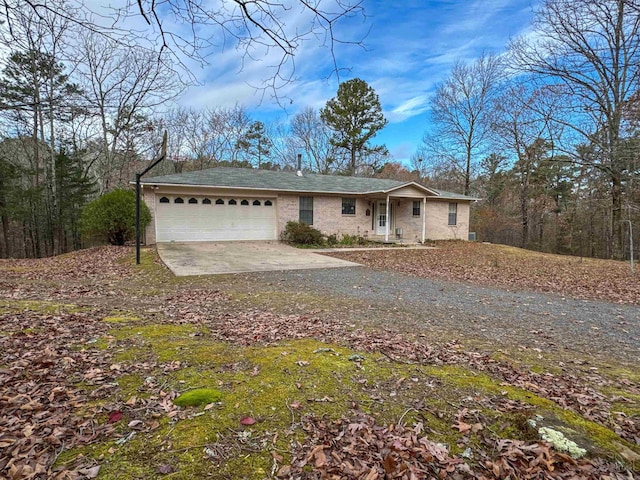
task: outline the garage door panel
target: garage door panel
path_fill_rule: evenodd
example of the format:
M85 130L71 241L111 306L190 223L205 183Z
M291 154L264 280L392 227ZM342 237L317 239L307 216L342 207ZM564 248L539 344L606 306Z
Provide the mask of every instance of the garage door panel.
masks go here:
M244 240L276 240L276 229L275 200L271 199L273 206L264 206L264 200L260 198L260 205L253 205L253 199L249 200L249 205L240 205L242 199L235 198L237 205L229 205L228 201L232 198L223 198L225 204L216 204L213 198L211 204L203 204L202 199L198 198L198 204L179 204L173 203L174 197L170 199L172 203L160 203L157 195L156 202L156 225L158 242L170 242Z

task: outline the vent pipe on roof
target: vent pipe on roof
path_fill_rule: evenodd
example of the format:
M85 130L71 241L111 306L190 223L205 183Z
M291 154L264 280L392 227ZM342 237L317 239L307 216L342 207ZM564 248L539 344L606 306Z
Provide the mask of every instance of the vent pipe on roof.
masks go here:
M297 170L296 175L300 177L303 176L301 163L302 159L302 154L298 154L297 157Z

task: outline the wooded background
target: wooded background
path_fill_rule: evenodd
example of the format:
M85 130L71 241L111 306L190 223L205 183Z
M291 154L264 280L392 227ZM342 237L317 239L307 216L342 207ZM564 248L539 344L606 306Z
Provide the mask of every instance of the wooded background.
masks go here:
M136 39L92 24L86 14L59 0L37 4L4 0L5 21L1 28L0 117L0 257L42 257L83 247L78 220L83 207L93 198L116 188L129 188L129 183L157 154L164 129L169 135L167 158L150 175L226 166L295 170L297 154L302 154L305 169L310 172L365 175L423 182L429 186L480 197L473 208L471 228L480 240L513 245L544 251L607 258L629 259L630 225L640 232L640 190L637 186L640 150L640 6L636 0L547 0L539 7L529 36L513 40L503 55L488 54L470 63L458 62L431 97L431 122L409 165L395 162L384 147L370 143L385 123L377 95L363 80L355 90L349 82L323 109L305 108L289 119L267 123L253 119L244 106L225 107L213 105L196 110L178 106L179 98L189 84L176 57L183 54L176 45L143 49ZM341 127L340 115L356 117L358 134L351 134ZM358 106L338 109L348 95L362 100ZM273 13L280 3L257 1L256 5ZM141 7L139 13L152 18L154 6ZM241 10L227 15L240 20L250 14ZM297 43L292 42L287 48L294 54ZM212 19L191 19L206 25ZM636 255L640 247L640 238L635 237Z

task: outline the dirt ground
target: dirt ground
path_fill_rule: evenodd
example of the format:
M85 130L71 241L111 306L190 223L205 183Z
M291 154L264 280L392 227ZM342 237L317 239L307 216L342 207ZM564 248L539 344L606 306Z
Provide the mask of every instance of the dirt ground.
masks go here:
M345 252L336 255L373 266L312 271L175 278L160 264L153 250L143 252L143 266L134 266L131 248L103 247L50 259L0 261L0 478L507 478L633 478L640 466L640 380L637 351L638 319L638 282L618 263L539 255L505 247L446 242L435 252Z

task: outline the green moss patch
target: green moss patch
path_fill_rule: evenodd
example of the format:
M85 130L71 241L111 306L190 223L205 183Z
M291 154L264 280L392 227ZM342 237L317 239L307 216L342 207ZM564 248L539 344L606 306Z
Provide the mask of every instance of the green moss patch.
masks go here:
M438 377L444 382L449 384L477 394L491 394L504 397L521 402L525 405L536 407L530 413L540 412L543 417L551 416L556 418L570 428L576 431L577 435L586 439L589 444L593 445L595 451L613 457L617 455L621 445L634 450L639 449L624 441L613 431L599 424L589 420L570 410L562 408L552 401L524 389L508 385L487 375L457 366L444 366L442 367L425 367L429 374Z
M121 323L125 323L136 322L140 321L140 318L135 316L129 315L125 315L127 316L110 316L103 318L103 321L107 323L114 323L116 324Z
M19 311L31 311L44 314L51 314L72 313L92 311L91 308L79 306L75 304L61 304L47 301L19 300L0 300L0 314L5 313L9 313Z
M158 395L160 387L163 393L185 391L173 401L177 405L209 408L183 411L176 417L159 416L160 427L153 431L136 433L134 438L122 445L115 445L113 439L63 455L59 463L81 454L99 461L101 465L100 478L152 478L159 465L172 465L172 478L226 478L261 479L268 475L273 465L273 452L278 452L286 463L291 445L304 440L303 420L307 414L316 418L338 419L359 410L375 417L377 425L422 424L429 440L447 444L453 454L460 454L468 448L480 447L486 437L535 441L537 437L527 425L527 419L539 412L546 417L551 415L592 442L597 451L612 457L622 443L631 449L613 432L524 389L511 386L486 374L461 366L429 366L397 363L380 354L355 351L341 345L324 343L314 339L285 340L275 345L242 346L219 341L204 327L192 325L121 323L109 331L107 347L114 355L114 361L133 366L142 361L154 367L141 373L128 372L120 377L109 401L127 413L125 403L130 397L146 400ZM482 423L484 429L465 436L455 427L460 411L470 410L464 421L470 424ZM503 413L494 408L503 399L521 406L522 411ZM241 425L242 417L255 418L255 425ZM178 368L164 369L168 364Z
M184 407L193 406L191 407L205 405L220 401L222 397L222 393L218 390L206 388L200 388L184 392L174 400L174 403L179 406Z

